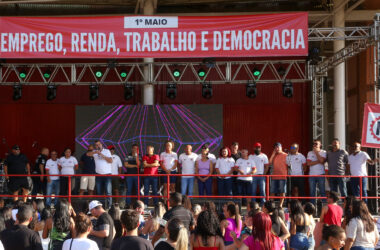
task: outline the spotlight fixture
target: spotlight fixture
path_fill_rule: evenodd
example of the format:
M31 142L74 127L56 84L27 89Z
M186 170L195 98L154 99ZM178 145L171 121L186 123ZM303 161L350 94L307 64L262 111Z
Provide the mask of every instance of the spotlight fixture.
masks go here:
M293 85L291 81L289 80L285 80L282 85L283 96L289 98L293 97Z
M128 72L127 71L123 69L123 70L120 71L119 74L121 78L126 78L128 74Z
M44 70L43 76L45 79L49 79L51 76L51 71L50 70L46 70L45 72Z
M96 100L98 98L99 94L99 86L97 84L91 83L89 86L89 99L92 100Z
M180 77L181 73L182 72L178 69L174 69L172 73L175 78L176 78Z
M25 79L27 75L27 74L25 70L21 70L20 72L19 70L19 78L21 79Z
M202 78L205 77L206 73L206 71L202 68L201 67L198 71L198 76Z
M247 85L246 86L246 96L249 98L255 98L257 95L257 90L256 83L253 81L248 81Z
M257 68L255 67L252 72L254 73L252 74L256 77L259 77L261 75L261 71Z
M22 95L22 85L19 83L15 83L13 86L13 100L16 101L20 99L21 99Z
M134 94L134 86L131 84L126 83L124 86L124 98L125 100L129 100L133 98Z
M211 99L213 94L212 86L211 83L203 83L202 86L202 97L206 99Z
M56 97L56 92L57 88L56 85L49 84L48 86L47 84L47 100L49 100L50 101L55 99Z
M101 70L97 70L95 71L95 75L97 78L101 78L103 76L103 72Z
M166 94L167 98L172 99L170 100L174 100L176 98L177 94L177 88L175 83L168 83L166 86Z
M280 77L281 75L281 77L285 75L286 71L286 70L281 64L277 69L277 71L279 75Z

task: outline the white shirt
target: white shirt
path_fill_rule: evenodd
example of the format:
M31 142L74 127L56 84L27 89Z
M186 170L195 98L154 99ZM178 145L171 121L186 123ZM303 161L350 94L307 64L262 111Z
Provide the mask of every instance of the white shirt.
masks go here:
M349 155L348 160L348 162L350 166L350 171L352 176L368 176L367 171L367 160L369 160L371 159L369 155L365 152L364 151L360 151L355 155L353 154Z
M231 158L219 158L217 159L215 168L218 169L219 169L220 174L226 174L234 167L235 163L234 159L230 157ZM230 177L222 177L225 179L228 179L232 177ZM221 176L217 178L222 178Z
M290 165L290 175L303 175L303 164L307 163L306 162L306 159L303 154L299 153L298 153L294 155L290 154L286 157L286 162L289 167Z
M217 160L215 155L211 153L208 153L207 157L208 157L210 161L214 164L216 164L216 162ZM199 154L197 159L196 159L197 161L202 159L202 154Z
M75 165L78 165L78 162L76 158L72 156L71 156L68 158L67 158L63 156L58 161L58 165L60 165L62 167L61 172L62 175L74 175L74 169Z
M311 166L310 165L310 170L309 175L324 175L325 173L325 169L324 164L318 163L318 164ZM314 151L309 151L307 155L307 160L313 161L317 161L318 159ZM320 156L324 158L326 158L326 152L325 150L321 150L319 153Z
M254 174L258 175L262 175L264 174L265 164L269 164L268 158L266 154L262 153L258 154L260 155L252 154L254 155L249 155L249 159L253 160L255 163L256 168L257 172Z
M355 239L354 240L353 247L355 246L359 246L367 248L374 248L375 246L376 239L379 235L379 233L376 225L375 223L374 231L370 232L366 232L362 220L359 218L352 218L348 224L346 228L346 232L347 238Z
M187 153L182 153L179 157L178 163L179 162L181 164L182 168L182 174L194 174L195 172L195 163L198 156L198 155L192 152L190 155L185 154ZM184 176L181 178L191 178L195 176L193 176Z
M74 238L71 246L71 250L99 250L98 246L96 242L87 238ZM72 239L68 239L64 241L62 248L62 250L70 250L70 246Z
M244 175L247 175L252 174L253 170L256 166L254 161L251 159L246 159L240 158L236 161L235 166L238 166L241 171L243 171ZM251 181L254 179L251 177L237 177L238 180Z
M97 154L94 154L95 166L96 167L95 170L97 174L111 174L112 172L112 164L107 162L103 157ZM100 153L106 157L112 157L110 150L106 149L103 148Z
M111 156L113 161L112 162L112 167L111 172L113 175L117 175L119 174L118 169L122 167L122 163L120 157L117 155L115 154Z
M177 171L177 168L171 170L171 168L175 165L175 161L178 161L178 158L177 153L173 152L169 153L163 152L160 155L160 161L162 161L164 166L165 166L167 170L173 171Z
M60 174L60 172L58 168L58 160L54 160L50 159L46 162L45 169L50 171L49 172L50 175ZM51 180L58 180L59 178L59 176L51 176L50 179Z

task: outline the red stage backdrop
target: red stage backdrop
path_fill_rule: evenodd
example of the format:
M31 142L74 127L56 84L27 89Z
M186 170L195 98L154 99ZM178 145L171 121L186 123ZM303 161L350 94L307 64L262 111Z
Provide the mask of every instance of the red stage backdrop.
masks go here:
M306 56L308 52L308 36L307 31L308 17L306 12L294 13L236 16L199 17L193 16L184 17L140 16L72 17L0 17L0 58L7 58L138 58L149 57L160 58L213 57L250 57L293 56Z

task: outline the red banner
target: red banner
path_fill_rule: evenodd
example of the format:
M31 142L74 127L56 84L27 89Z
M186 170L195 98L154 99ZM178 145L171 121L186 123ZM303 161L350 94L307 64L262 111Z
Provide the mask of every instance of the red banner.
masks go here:
M306 56L308 52L307 26L308 22L307 13L257 15L243 16L188 17L136 16L90 17L0 17L0 58L136 58L151 57L155 58L216 57L259 57L282 56Z
M367 103L365 104L364 113L363 123L362 134L362 146L365 147L380 148L380 105L376 104Z

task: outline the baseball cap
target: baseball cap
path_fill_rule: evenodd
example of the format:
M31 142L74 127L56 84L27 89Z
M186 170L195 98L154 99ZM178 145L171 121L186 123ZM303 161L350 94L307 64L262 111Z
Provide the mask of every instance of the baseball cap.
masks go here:
M280 142L276 142L274 145L274 147L282 147L281 143Z
M110 145L107 147L109 150L114 149L115 149L115 146L111 145Z
M254 148L261 147L262 146L261 143L257 142L254 144Z
M95 208L99 206L102 206L102 203L96 200L94 200L90 202L89 205L89 211L90 211Z
M17 150L18 150L20 149L19 145L15 144L17 145L13 145L12 149Z
M201 149L209 149L209 145L210 144L206 143L202 145Z

